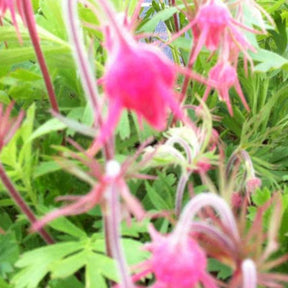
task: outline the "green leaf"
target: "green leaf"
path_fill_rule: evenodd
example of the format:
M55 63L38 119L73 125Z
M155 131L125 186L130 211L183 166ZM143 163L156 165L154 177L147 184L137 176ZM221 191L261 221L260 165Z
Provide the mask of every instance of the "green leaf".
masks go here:
M31 136L28 140L30 141L42 136L43 136L54 131L58 131L67 128L67 126L59 120L55 118L49 120L41 126L36 130L35 130Z
M98 275L98 280L100 275L104 280L103 276L109 279L114 281L118 281L118 274L114 260L106 256L99 254L94 253L90 253L87 257L86 264L89 270L94 269L94 275ZM91 284L91 278L89 281L90 281ZM91 288L93 287L92 285Z
M127 138L131 137L130 136L131 131L130 130L129 117L127 110L126 110L122 112L121 118L118 124L117 131L118 132L121 139L124 140Z
M16 65L14 64L32 60L36 60L36 57L34 51L32 47L22 47L20 48L14 48L4 49L0 50L0 60L1 58L0 65L1 69L5 66ZM42 49L46 57L50 58L51 57L59 61L61 58L61 64L62 66L66 65L66 67L72 66L71 65L70 49L66 47L62 47L50 46L46 45L48 46L42 46Z
M70 276L72 277L68 277L65 279L55 279L49 282L49 288L84 288L84 285L81 283L79 281L75 276Z
M271 193L268 188L266 188L259 190L261 189L256 190L252 196L252 199L254 203L258 206L261 206L265 204L271 197Z
M217 273L217 277L218 279L222 279L224 280L231 276L233 271L232 270L230 267L223 264L215 259L209 259L208 264L208 271L211 272L219 272Z
M95 273L94 263L94 259L90 259L87 264L85 274L85 280L86 284L85 288L107 288L106 282L104 278L100 275Z
M70 235L79 239L80 238L87 237L86 233L75 225L70 221L66 218L61 217L61 218L56 219L53 221L49 223L49 226L58 231L60 231Z
M6 273L10 273L14 270L13 267L14 262L16 261L19 255L19 248L15 237L12 233L8 233L4 235L0 234L0 275L5 278L6 274Z
M171 7L161 11L155 15L147 22L141 27L139 32L153 32L159 23L161 21L165 21L174 15L179 10L175 7Z
M128 264L131 266L138 264L148 259L150 254L150 253L144 250L143 249L143 243L140 243L142 242L127 238L122 238L122 242L124 251Z
M72 275L86 264L86 260L87 256L89 253L86 251L82 251L66 258L58 263L54 264L52 268L52 278L64 278Z
M37 18L37 24L43 27L58 37L62 39L66 40L66 31L65 26L62 15L62 11L61 2L63 1L47 0L40 0L40 6L42 14L45 14L38 17Z
M150 201L156 209L161 210L169 210L170 207L169 206L163 198L156 192L153 186L152 188L146 180L145 185L146 190Z
M47 162L41 162L37 167L36 166L34 170L33 177L34 179L38 177L40 177L48 174L51 173L61 170L62 168L57 162L53 161L49 161Z
M174 41L172 42L174 47L181 49L183 49L185 51L191 51L192 44L193 42L191 38L181 37L178 38Z
M264 49L260 49L255 53L251 53L251 56L254 61L258 61L262 63L256 65L254 68L255 71L264 72L266 72L270 70L274 70L282 68L288 69L288 59L286 59L279 55L271 51L269 51Z
M47 247L39 248L29 252L26 252L17 262L15 267L22 268L12 279L12 283L15 284L15 288L36 288L40 282L50 270L50 267L58 261L63 257L80 250L81 248L78 242L69 242L52 245Z
M0 287L3 288L11 288L11 286L0 277Z

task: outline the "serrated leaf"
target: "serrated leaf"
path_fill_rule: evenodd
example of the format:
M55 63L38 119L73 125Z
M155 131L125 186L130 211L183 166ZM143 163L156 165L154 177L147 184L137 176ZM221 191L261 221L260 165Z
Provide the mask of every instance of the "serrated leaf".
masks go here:
M115 281L119 281L118 274L114 260L104 255L99 254L95 253L90 253L87 258L86 265L91 266L89 267L94 267L94 273L99 275L104 276L109 279Z
M95 272L93 259L92 258L90 262L89 260L86 267L85 276L85 281L86 283L85 288L96 288L94 287L101 288L107 288L106 282L104 278L100 275L96 273Z
M78 249L82 249L78 242L69 242L52 245L47 247L39 248L29 252L27 252L16 262L15 266L22 269L16 274L12 280L12 282L15 286L15 288L34 288L38 287L39 282L48 274L50 270L50 266L58 261L63 257L80 250Z
M87 251L82 251L78 253L77 253L62 260L57 263L54 264L51 270L52 270L52 278L65 278L72 275L73 274L85 265L87 261L86 260L89 252ZM96 261L94 264L97 263Z

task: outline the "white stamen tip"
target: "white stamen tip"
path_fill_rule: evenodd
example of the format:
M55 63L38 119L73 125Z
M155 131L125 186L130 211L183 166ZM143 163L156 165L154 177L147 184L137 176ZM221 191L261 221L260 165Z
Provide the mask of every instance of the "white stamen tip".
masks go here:
M118 176L121 170L121 165L115 160L109 160L106 165L106 175L109 177L114 177Z

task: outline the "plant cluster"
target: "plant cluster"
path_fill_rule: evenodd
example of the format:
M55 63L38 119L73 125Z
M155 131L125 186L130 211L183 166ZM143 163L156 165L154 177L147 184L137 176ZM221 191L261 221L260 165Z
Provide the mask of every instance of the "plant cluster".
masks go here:
M288 194L287 184L288 160L287 136L288 40L288 6L285 1L227 0L173 0L167 1L119 0L0 0L0 247L0 288L103 288L107 287L132 288L146 287L157 288L228 288L288 287L288 242L287 238Z

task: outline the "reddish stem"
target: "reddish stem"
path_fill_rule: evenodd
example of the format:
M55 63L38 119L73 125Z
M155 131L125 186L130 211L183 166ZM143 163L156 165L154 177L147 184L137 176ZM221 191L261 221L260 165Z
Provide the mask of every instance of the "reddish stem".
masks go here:
M33 8L30 0L23 0L22 8L23 16L26 25L28 29L29 33L34 49L44 80L45 84L48 94L50 102L52 108L55 112L59 112L59 109L54 90L48 69L46 63L44 56L41 49L39 40L36 28L36 22L34 16Z
M26 215L31 224L35 223L37 220L34 214L30 208L26 203L20 194L15 188L13 184L7 175L4 168L2 164L0 162L0 177L10 196L23 213L24 214ZM42 228L38 231L43 240L48 244L54 244L54 239L53 241L52 237L48 234L49 233Z
M176 33L177 32L179 32L179 28L177 15L176 12L173 16L175 28ZM171 3L173 7L176 5L175 0L171 0Z

